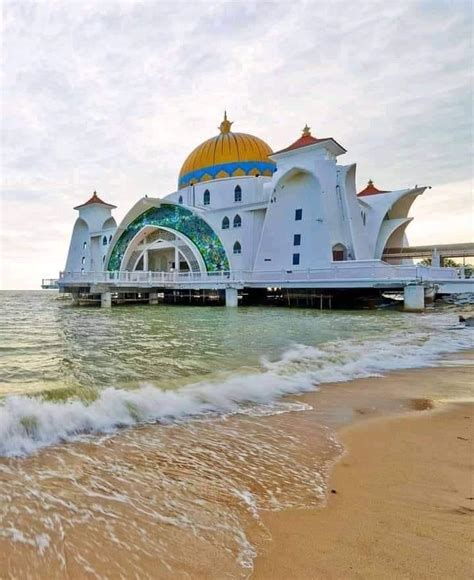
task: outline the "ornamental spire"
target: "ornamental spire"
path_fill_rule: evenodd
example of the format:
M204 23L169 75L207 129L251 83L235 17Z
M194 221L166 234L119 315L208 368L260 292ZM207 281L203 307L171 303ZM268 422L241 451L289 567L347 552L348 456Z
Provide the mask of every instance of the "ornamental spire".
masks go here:
M306 123L305 126L302 131L302 136L306 137L311 136L311 132L310 128Z
M224 119L221 123L219 127L221 134L226 134L230 132L231 132L231 126L233 122L228 121L226 111L224 111Z

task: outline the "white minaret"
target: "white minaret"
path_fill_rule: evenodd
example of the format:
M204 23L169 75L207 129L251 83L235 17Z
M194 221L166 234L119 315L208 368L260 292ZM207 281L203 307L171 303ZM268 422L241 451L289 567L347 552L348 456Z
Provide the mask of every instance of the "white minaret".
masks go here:
M105 258L113 235L118 227L111 211L117 207L101 200L95 192L87 202L73 208L79 211L79 216L76 221L73 230L65 270L69 272L95 272L104 270Z

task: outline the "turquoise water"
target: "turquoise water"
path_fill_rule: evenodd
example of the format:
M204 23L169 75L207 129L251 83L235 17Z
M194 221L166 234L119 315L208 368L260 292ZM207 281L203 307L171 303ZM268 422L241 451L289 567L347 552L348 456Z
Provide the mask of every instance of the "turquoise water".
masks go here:
M228 308L142 305L107 309L74 307L55 292L2 292L0 296L0 389L0 454L27 453L59 441L67 441L79 434L107 432L119 427L157 421L169 421L211 414L236 413L250 405L272 407L285 395L313 390L323 383L343 381L382 374L390 370L431 365L443 354L472 346L472 333L458 326L455 312L436 309L422 315L385 310L351 312L259 307Z
M134 388L146 382L162 388L176 388L192 381L208 379L243 368L259 368L263 357L275 361L288 349L296 345L318 346L338 341L342 354L349 344L366 341L385 341L398 333L431 332L434 327L448 325L456 319L453 315L441 319L435 315L422 317L389 311L367 311L351 312L255 307L232 309L210 307L138 306L119 307L108 310L93 308L75 308L52 292L1 292L0 299L0 395L42 393L58 398L68 395L88 397L106 387Z

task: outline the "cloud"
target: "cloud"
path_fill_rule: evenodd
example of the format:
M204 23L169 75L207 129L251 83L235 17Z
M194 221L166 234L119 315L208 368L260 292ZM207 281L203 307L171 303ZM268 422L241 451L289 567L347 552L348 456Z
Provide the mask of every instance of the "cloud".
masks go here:
M121 217L142 194L164 196L175 188L180 166L193 147L215 133L225 107L235 122L234 128L261 136L276 150L295 140L307 121L317 136L333 136L350 151L339 162L357 162L360 188L371 176L384 190L422 183L432 184L428 198L442 202L449 196L449 207L417 201L409 238L420 243L454 241L446 227L433 229L430 224L447 223L446 211L456 219L473 206L470 191L472 144L471 2L411 1L388 3L384 0L267 2L196 2L110 1L98 2L6 0L3 7L2 62L2 199L0 207L2 282L3 287L36 287L42 275L53 276L64 264L75 214L72 207L86 200L95 188L105 200L118 205L117 218ZM472 232L468 220L457 221L455 239L470 239ZM20 231L25 235L17 244Z

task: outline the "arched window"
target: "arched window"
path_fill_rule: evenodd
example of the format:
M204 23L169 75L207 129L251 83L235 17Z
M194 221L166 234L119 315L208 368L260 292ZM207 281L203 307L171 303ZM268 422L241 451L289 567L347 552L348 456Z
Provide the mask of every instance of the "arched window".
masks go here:
M83 242L83 248L84 250L87 249L87 241Z
M234 244L233 249L233 253L236 254L241 254L241 245L237 240Z
M237 185L234 190L234 201L237 202L241 202L242 200L242 191L240 185Z
M81 262L82 265L86 264L85 263L85 258L83 255Z
M183 204L183 198L180 194L179 198L178 202L180 203L178 204Z
M107 256L103 255L102 260L104 264L105 261L105 257Z
M233 227L236 228L241 227L242 223L241 217L237 214L234 218L233 223Z
M222 229L229 229L230 225L230 221L228 217L226 216L225 216L222 221Z
M205 205L209 205L210 203L210 194L209 190L205 190L203 197L203 204Z
M109 245L111 243L112 239L113 236L111 234L109 237Z
M105 245L107 245L107 236L103 236L102 244Z

